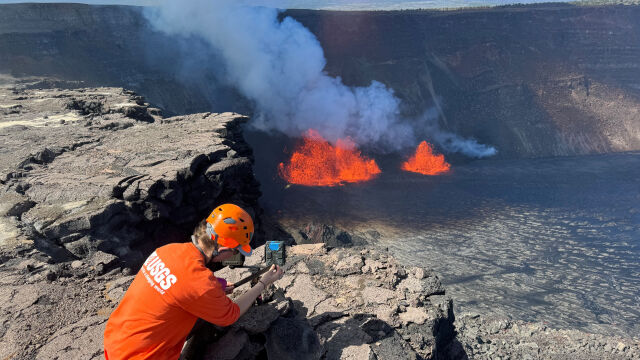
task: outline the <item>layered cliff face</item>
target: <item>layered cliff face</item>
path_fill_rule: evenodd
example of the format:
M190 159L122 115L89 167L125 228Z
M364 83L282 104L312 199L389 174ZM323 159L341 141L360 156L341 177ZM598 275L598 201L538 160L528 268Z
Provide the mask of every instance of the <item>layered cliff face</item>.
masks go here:
M344 79L349 85L364 85L375 79L390 85L408 106L406 112L416 115L431 107L439 113L441 125L446 129L496 146L504 157L569 155L640 149L639 91L640 85L639 65L640 7L578 7L567 5L532 6L445 12L427 11L352 13L293 11L287 12L317 34L328 59L327 71Z
M180 241L188 236L196 223L206 216L216 204L227 202L243 204L254 214L258 214L259 185L252 174L252 152L241 137L241 126L248 118L232 113L216 114L204 113L164 118L141 97L121 88L102 88L67 90L31 90L23 86L0 87L0 152L3 156L0 165L0 248L37 248L56 262L88 258L98 251L112 253L135 265L152 249L163 243Z
M10 74L16 77L47 76L56 80L38 84L43 87L121 86L141 93L152 103L162 108L168 114L182 114L213 110L220 112L247 109L234 90L216 80L215 67L207 67L211 51L196 41L182 42L153 31L143 16L143 8L123 6L93 6L78 4L10 4L0 6L0 74ZM188 70L184 65L188 63L192 65ZM74 84L63 81L79 82Z

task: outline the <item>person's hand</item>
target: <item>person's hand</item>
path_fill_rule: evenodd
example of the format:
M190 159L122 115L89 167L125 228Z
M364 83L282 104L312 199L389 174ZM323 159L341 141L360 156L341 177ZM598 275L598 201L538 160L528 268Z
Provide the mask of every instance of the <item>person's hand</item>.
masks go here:
M280 279L283 275L284 271L278 266L274 264L266 273L262 276L261 281L265 283L267 286Z
M234 290L235 286L235 284L233 283L227 283L227 285L224 291L228 296L228 294L232 294Z

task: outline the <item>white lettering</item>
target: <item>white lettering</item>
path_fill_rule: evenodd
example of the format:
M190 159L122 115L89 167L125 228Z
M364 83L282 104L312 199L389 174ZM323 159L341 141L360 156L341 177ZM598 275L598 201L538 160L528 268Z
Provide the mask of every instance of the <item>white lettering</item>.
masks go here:
M151 276L155 276L160 270L164 269L165 266L163 262L161 261L160 261L152 268L154 269L150 270L150 274Z
M165 264L155 251L146 260L141 270L150 286L157 290L160 294L164 294L171 286L177 282L177 277L171 273L170 269Z
M150 286L153 286L154 285L153 281L145 271L143 269L143 273L146 279Z
M148 264L147 263L146 269L149 271L159 262L161 261L159 257L157 257Z
M157 257L157 253L154 251L146 260L143 265L144 266L148 265L151 261L156 259Z
M155 275L154 280L158 283L160 283L166 276L170 274L170 270L167 268L165 268L157 274Z
M160 287L165 290L168 290L172 285L176 283L177 279L178 278L174 275L171 274L166 277L165 281L164 281L160 283Z

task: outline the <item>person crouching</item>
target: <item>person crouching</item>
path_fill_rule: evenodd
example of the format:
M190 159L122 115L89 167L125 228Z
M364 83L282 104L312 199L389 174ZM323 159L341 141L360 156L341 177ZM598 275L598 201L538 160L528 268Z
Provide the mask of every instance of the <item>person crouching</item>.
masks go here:
M118 306L107 321L104 337L105 358L109 360L132 359L178 359L186 338L198 318L219 326L227 326L232 324L249 309L255 300L267 286L282 277L283 270L275 265L263 276L256 285L233 301L226 296L233 291L233 284L229 283L225 289L207 266L211 262L222 262L239 252L246 256L251 255L252 250L250 244L254 230L253 220L245 210L234 204L224 204L215 208L211 214L195 228L191 242L169 244L156 249L145 261Z

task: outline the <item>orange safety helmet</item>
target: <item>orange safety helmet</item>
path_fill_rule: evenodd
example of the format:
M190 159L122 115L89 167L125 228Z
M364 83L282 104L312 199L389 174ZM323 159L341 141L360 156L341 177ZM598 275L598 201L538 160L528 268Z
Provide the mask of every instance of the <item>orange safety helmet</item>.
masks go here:
M252 250L250 243L254 233L254 226L252 218L247 212L237 205L231 204L225 204L217 206L207 218L207 232L212 239L222 246L230 248L236 249L245 256L251 255Z

